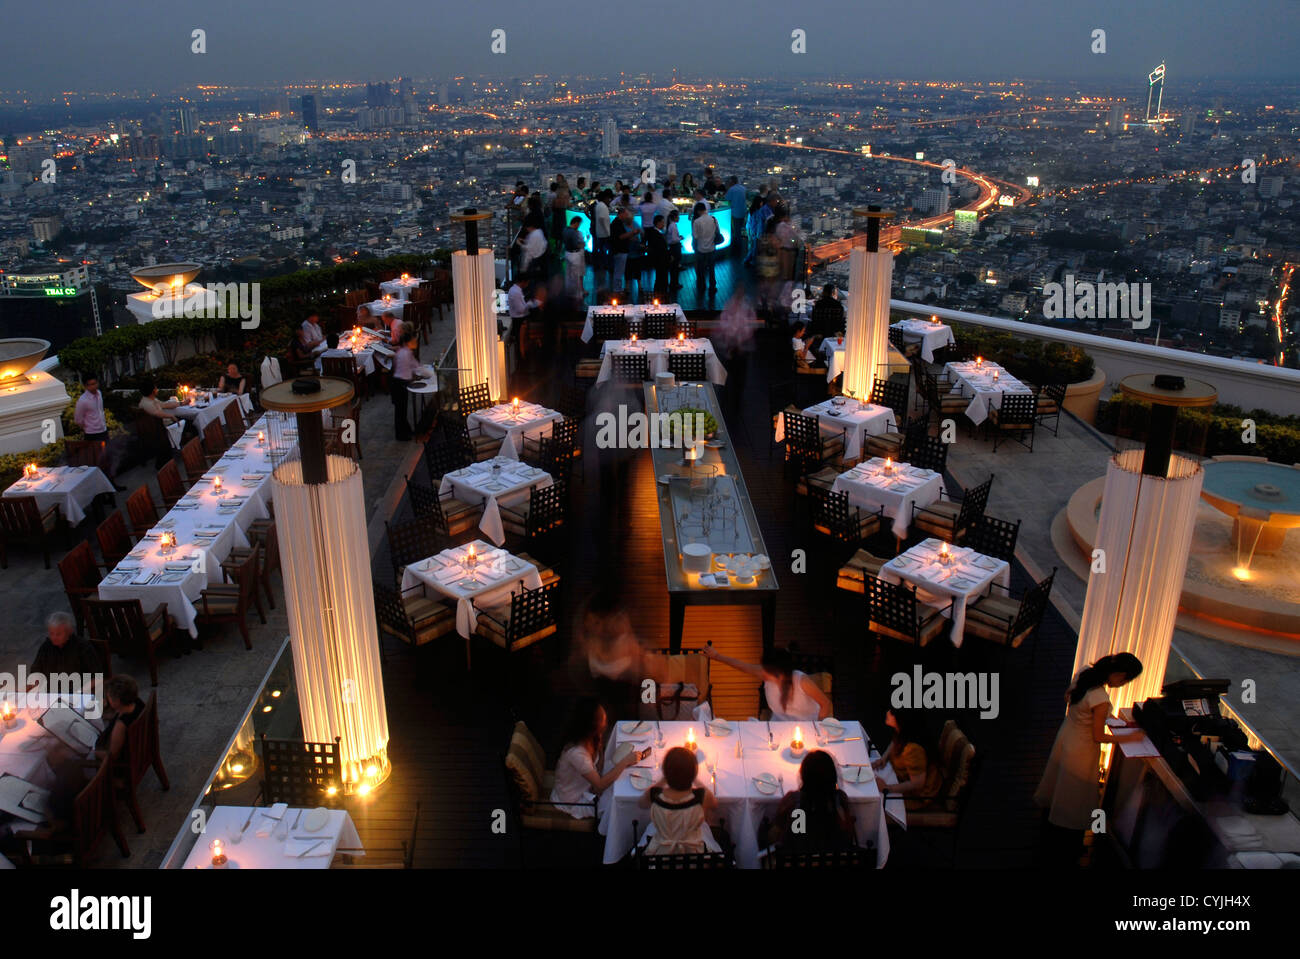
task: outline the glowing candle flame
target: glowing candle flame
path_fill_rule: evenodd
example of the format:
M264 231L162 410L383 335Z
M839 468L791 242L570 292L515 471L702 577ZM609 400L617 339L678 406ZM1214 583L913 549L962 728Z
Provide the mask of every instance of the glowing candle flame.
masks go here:
M686 748L694 751L696 747L696 742L693 727L689 727L688 730L686 740Z
M213 487L215 491L219 492L222 488L222 477L218 475L213 477Z
M797 726L796 725L793 737L791 741L791 748L795 750L802 748L803 742L801 727Z

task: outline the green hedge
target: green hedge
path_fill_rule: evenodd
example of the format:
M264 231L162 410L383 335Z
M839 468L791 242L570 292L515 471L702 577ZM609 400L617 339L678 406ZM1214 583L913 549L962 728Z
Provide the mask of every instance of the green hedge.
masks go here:
M1073 383L1087 380L1093 376L1095 369L1094 361L1081 347L1031 338L1021 338L1012 333L993 330L980 326L951 323L958 343L976 354L999 364L1018 378L1040 385L1052 383Z
M6 489L21 478L23 468L27 463L35 462L42 467L59 465L62 461L64 452L64 442L60 440L54 443L43 446L39 450L20 453L0 454L0 490Z
M1245 411L1238 407L1224 404L1205 409L1188 409L1179 411L1174 446L1184 450L1204 433L1205 439L1204 455L1247 455L1264 456L1273 461L1289 464L1300 463L1300 417L1276 415L1266 410ZM1116 434L1122 422L1127 431L1136 436L1145 436L1149 413L1149 404L1138 402L1118 394L1099 407L1095 426L1102 432ZM1255 444L1243 443L1243 421L1248 419L1255 423Z
M153 342L162 343L165 354L171 353L187 338L197 352L217 354L218 374L228 359L236 359L246 374L251 374L251 363L267 353L280 354L286 347L290 331L314 311L324 314L343 292L388 271L422 274L433 264L449 263L450 251L439 251L431 256L407 254L292 273L260 281L261 324L254 330L243 330L239 318L177 317L109 329L99 336L78 339L59 349L60 364L73 374L93 372L103 376L114 358L145 353Z

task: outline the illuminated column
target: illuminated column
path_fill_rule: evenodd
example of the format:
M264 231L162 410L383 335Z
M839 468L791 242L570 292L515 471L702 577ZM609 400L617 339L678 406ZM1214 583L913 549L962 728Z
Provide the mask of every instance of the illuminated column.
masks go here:
M1098 531L1072 675L1103 656L1128 651L1141 659L1145 670L1136 680L1111 693L1115 711L1159 694L1163 683L1202 488L1203 472L1197 461L1171 453L1177 407L1211 405L1218 394L1208 383L1147 375L1130 376L1120 383L1124 394L1153 403L1147 447L1118 453L1110 461L1104 489Z
M321 411L348 402L354 394L350 382L324 377L287 381L264 390L261 399L266 409L296 414L299 450L274 468L273 496L299 707L306 742L330 742L339 738L345 789L365 794L389 775L387 744L389 740L368 551L357 546L368 541L361 472L351 458L324 454Z
M478 249L478 223L491 217L492 213L480 213L469 207L462 214L452 215L451 220L465 224L467 237L466 250L452 253L452 270L458 366L460 370L459 383L462 388L487 381L491 400L499 401L506 394L505 368L499 357L494 291L495 265L493 251Z
M870 399L874 378L888 378L888 328L893 262L893 253L879 250L879 233L881 221L894 214L871 205L864 210L855 210L854 214L868 217L867 247L855 247L850 254L849 301L847 305L843 392L864 401Z

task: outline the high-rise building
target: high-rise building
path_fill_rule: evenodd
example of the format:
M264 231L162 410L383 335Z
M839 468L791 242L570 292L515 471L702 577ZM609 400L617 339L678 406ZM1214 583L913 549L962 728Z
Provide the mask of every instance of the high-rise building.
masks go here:
M1259 195L1264 198L1275 199L1281 196L1284 184L1284 178L1280 176L1262 177L1259 182L1258 191Z
M1195 130L1195 114L1189 111L1184 114L1181 123L1181 135L1185 137L1191 136Z
M602 157L611 158L620 156L619 139L619 133L616 121L612 118L605 120L602 129Z
M949 194L946 187L932 188L923 191L916 205L930 213L936 215L946 214L949 210Z
M300 103L300 113L302 124L308 130L315 132L319 130L319 123L316 97L312 95L302 95Z
M1166 64L1162 61L1149 75L1149 88L1146 118L1148 123L1160 117L1162 113L1163 88L1166 72ZM1155 112L1151 112L1154 100Z
M182 136L189 136L197 133L197 121L196 112L193 108L183 106L178 109L178 127Z
M1112 137L1118 136L1122 132L1123 126L1123 114L1124 110L1122 104L1116 104L1111 107L1108 122L1108 135Z

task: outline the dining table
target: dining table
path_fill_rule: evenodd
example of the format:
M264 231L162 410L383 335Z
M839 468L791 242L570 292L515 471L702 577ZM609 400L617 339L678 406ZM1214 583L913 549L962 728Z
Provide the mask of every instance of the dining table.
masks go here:
M623 772L598 800L599 831L605 838L603 859L606 864L617 863L631 850L640 836L632 829L635 820L638 830L649 824L650 810L639 805L643 795L661 776L661 765L667 750L686 744L688 733L693 733L699 767L696 783L712 790L718 801L717 819L724 819L734 845L736 864L741 868L760 868L763 853L757 833L764 818L773 823L783 796L799 788L799 766L807 752L820 749L830 753L836 761L841 787L848 797L858 844L877 848L877 868L883 868L890 852L885 814L906 827L906 812L901 799L890 800L887 809L870 762L878 756L859 722L828 719L816 723L771 721L627 721L614 724L606 750L603 769L607 770L631 749L651 748L651 755ZM804 740L804 750L796 755L789 746L797 727ZM889 784L898 781L888 764L880 770L880 777Z
M826 382L832 382L844 372L846 352L845 340L843 335L833 337L828 336L823 339L820 345L827 371Z
M381 292L405 301L409 300L411 293L427 281L420 277L402 277L380 282L379 287Z
M601 315L609 315L625 318L628 322L630 332L640 333L640 327L647 312L654 313L675 313L677 325L685 324L686 316L680 304L634 304L615 306L589 306L580 339L584 343L590 342L594 335L594 317Z
M861 457L866 435L881 435L897 428L895 413L888 407L864 402L848 397L831 397L803 410L804 415L817 418L821 432L827 435L844 434L845 447L843 457L846 462ZM784 441L784 412L777 414L774 436L777 443Z
M604 341L601 348L601 366L596 381L598 385L607 382L612 374L612 356L645 354L651 380L658 374L669 370L670 358L674 355L704 355L707 380L717 385L725 385L727 372L707 337L689 338L647 339Z
M402 572L401 588L403 593L420 586L456 603L457 634L468 640L475 633L479 609L507 603L511 595L520 588L537 589L542 585L540 570L533 564L480 539L438 552L433 556L407 565Z
M832 485L832 491L846 494L850 504L872 512L883 507L885 515L893 520L892 530L897 539L905 539L909 529L914 505L927 506L939 500L942 490L942 476L937 472L900 462L889 462L878 457L873 457L838 475Z
M41 717L51 705L68 705L97 729L102 728L103 701L92 694L84 693L12 693L7 695L17 703L12 726L8 728L0 721L0 775L14 776L42 789L51 789L55 784L55 774L50 761L54 755L88 757L93 751L93 746L82 750L73 750L40 724Z
M523 437L550 435L555 422L563 419L563 414L531 402L520 402L517 406L512 402L500 404L473 412L466 417L466 425L472 429L479 426L484 434L502 439L500 455L512 459L518 459L522 451Z
M165 411L179 420L192 423L197 434L201 436L206 426L212 422L223 422L226 408L233 403L238 403L242 411L249 414L253 410L251 397L245 394L214 394L205 399L182 403L178 406ZM184 422L177 422L166 427L172 447L180 449Z
M259 807L220 805L212 807L183 865L184 869L327 869L340 849L358 857L365 854L353 820L345 809L306 809L282 804ZM226 861L218 867L213 863L213 840L220 840Z
M920 343L920 357L927 363L934 363L934 350L956 344L955 336L951 327L946 324L915 318L908 318L891 325L891 329L901 332L905 340Z
M990 361L977 360L973 361L954 361L945 365L944 372L953 383L952 392L972 399L964 414L977 426L988 417L990 410L1000 408L1003 395L1007 393L1032 394L1033 390L1008 372L998 364Z
M483 502L483 512L479 525L480 530L498 547L505 542L504 528L500 513L500 505L510 506L528 501L532 489L550 487L554 482L551 474L517 459L498 456L444 474L439 490L440 495L450 493L463 502Z
M197 638L196 603L203 588L223 582L221 564L233 549L249 546L246 532L255 520L269 517L272 471L296 444L296 431L268 429L270 415L256 421L138 543L100 583L98 591L101 600L139 599L146 616L164 602L179 626ZM163 546L162 537L166 532L175 535L175 546ZM220 476L220 489L214 482Z
M385 315L403 317L408 300L389 296L387 300L383 298L363 304L369 311L372 316L378 316Z
M79 525L85 518L85 512L98 495L115 492L113 484L98 467L91 466L65 467L39 467L33 476L24 476L5 490L2 495L6 497L33 496L39 510L43 512L52 506L57 506L68 523L73 526Z
M1010 583L1010 566L1006 561L980 553L971 548L947 544L935 538L928 538L883 565L878 575L880 579L894 583L906 582L916 586L918 600L932 606L945 607L950 603L951 641L954 647L960 647L963 641L966 606L987 591L992 582L1007 588ZM951 558L945 563L942 557L945 552Z

